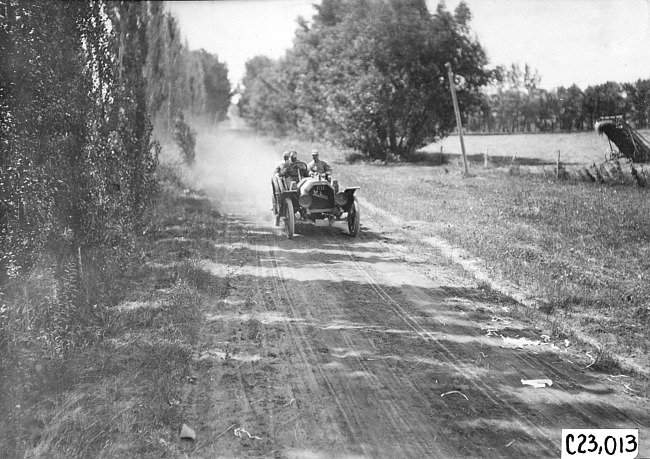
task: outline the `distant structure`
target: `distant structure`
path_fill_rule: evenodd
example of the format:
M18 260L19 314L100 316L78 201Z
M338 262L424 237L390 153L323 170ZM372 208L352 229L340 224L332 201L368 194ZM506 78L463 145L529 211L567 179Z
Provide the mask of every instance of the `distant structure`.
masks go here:
M595 124L595 130L600 134L605 134L609 141L613 159L623 157L630 159L634 163L650 163L650 142L642 135L628 124L622 115L608 116L599 118ZM614 150L612 143L616 145L618 151Z

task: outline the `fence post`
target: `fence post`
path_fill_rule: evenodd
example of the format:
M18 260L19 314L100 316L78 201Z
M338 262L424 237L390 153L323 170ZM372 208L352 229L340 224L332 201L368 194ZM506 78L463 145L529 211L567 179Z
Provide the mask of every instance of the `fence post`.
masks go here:
M489 148L486 148L486 151L484 157L484 168L487 168L488 166Z
M559 179L560 169L560 150L558 150L557 153L556 173L556 180Z
M508 171L509 172L511 171L517 156L517 152L516 150L512 158Z

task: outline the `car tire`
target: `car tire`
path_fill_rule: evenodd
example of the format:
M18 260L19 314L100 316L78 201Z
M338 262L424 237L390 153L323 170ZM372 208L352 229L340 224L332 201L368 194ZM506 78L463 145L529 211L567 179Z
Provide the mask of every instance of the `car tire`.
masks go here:
M272 211L275 218L274 217L274 222L276 227L280 226L280 220L281 218L280 213L280 209L278 203L278 198L274 194L273 199L273 206Z
M272 209L274 217L274 223L276 227L280 226L281 217L280 212L279 198L278 196L274 194L273 199L273 209Z
M278 181L276 179L272 179L272 211L275 218L275 226L278 227L280 226L280 221L281 221L279 196L280 190L277 188L280 186Z
M285 198L285 227L287 234L288 239L293 239L294 234L295 230L295 213L292 200L289 198Z
M351 237L355 237L359 234L360 220L360 207L357 198L355 197L348 211L347 220L348 227L349 233Z

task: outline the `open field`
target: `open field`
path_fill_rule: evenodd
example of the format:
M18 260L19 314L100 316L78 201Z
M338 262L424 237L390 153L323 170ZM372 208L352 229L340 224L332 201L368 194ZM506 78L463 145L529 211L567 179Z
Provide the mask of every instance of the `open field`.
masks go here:
M482 161L486 150L495 162L509 162L516 153L517 164L538 165L555 163L559 149L562 163L569 165L575 165L597 163L603 162L608 154L610 149L607 137L598 135L595 131L576 133L491 135L463 135L467 155L474 161ZM443 153L459 157L461 152L459 137L455 135L426 146L421 151L432 153L439 153L442 146ZM650 138L650 131L641 131L646 138Z

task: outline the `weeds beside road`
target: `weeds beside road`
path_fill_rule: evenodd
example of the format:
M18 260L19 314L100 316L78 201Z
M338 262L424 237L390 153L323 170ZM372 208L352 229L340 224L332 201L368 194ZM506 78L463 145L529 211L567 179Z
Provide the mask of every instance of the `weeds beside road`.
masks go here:
M5 299L14 314L14 322L10 323L12 336L0 356L0 432L0 458L31 457L56 458L85 457L176 457L177 434L183 422L182 389L191 377L190 370L191 357L202 318L200 311L204 292L214 293L222 286L210 280L190 261L214 256L214 246L210 241L218 235L218 216L207 199L183 191L172 173L163 183L159 204L154 211L146 235L136 242L137 248L121 275L114 273L111 305L88 313L88 317L69 317L65 320L86 320L102 331L93 344L58 356L52 353L51 345L59 335L53 330L39 328L47 297L57 286L50 270L44 268L27 280L24 291L9 292ZM52 340L36 340L37 335L48 337L48 332Z
M650 266L649 259L650 225L650 206L648 190L630 186L614 186L561 181L549 181L545 178L510 174L506 168L486 168L474 163L470 178L462 179L456 165L433 166L405 164L385 165L364 165L337 167L342 183L361 186L360 198L391 213L404 222L419 221L418 235L424 237L435 235L481 259L496 280L514 282L538 303L538 309L523 313L557 334L578 337L597 346L593 366L616 367L615 356L621 357L618 362L647 374L650 369L650 300Z

